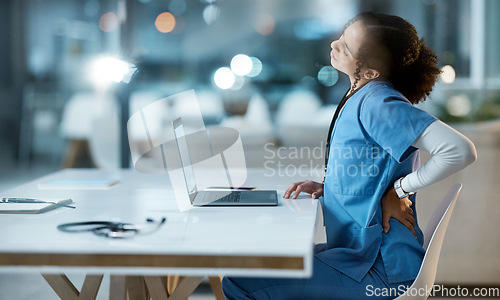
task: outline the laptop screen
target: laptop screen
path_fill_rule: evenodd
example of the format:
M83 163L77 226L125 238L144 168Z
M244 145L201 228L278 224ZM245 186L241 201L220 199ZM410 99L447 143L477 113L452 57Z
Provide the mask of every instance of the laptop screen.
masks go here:
M181 163L188 192L191 199L191 195L197 192L197 190L194 172L191 161L187 140L183 126L181 117L175 120L173 122L174 133L176 140L179 152Z

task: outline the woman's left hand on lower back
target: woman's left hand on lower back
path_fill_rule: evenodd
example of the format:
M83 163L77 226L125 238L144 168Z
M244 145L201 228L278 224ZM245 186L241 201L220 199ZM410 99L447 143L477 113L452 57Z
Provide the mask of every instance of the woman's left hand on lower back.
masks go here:
M413 203L411 201L408 197L405 197L400 199L397 195L396 191L391 187L385 193L382 198L381 204L382 206L382 225L386 234L390 230L390 226L389 222L390 218L394 218L408 228L413 234L416 238L416 233L414 229L415 224L415 220L413 216L413 210L411 207Z

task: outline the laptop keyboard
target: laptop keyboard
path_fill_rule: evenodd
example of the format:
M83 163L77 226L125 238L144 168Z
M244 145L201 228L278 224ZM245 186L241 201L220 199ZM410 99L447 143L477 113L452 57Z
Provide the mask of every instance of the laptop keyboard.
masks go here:
M223 192L219 193L210 191L212 192L204 193L203 192L202 201L204 203L228 203L239 202L240 200L240 193L238 192L232 192L228 194L227 192Z

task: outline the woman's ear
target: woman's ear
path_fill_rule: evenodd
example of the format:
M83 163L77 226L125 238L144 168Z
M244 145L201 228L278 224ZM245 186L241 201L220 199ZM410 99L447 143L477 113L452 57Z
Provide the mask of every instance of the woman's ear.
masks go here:
M366 70L363 75L364 78L368 80L372 80L377 78L380 77L380 72L374 69L373 69L369 68L371 69L366 69Z

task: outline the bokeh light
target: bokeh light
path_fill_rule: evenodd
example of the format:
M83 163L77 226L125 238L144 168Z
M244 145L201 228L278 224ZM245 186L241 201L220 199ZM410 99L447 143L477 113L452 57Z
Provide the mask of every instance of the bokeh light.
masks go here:
M203 18L206 24L209 25L213 24L218 18L220 13L220 9L217 5L211 4L207 6L206 6L203 11Z
M250 57L250 58L252 62L252 67L251 71L246 75L249 77L255 77L259 75L262 71L263 67L261 60L256 57Z
M255 30L262 35L269 35L273 33L275 28L275 20L273 16L267 13L262 13L257 16L257 17L255 25Z
M98 84L109 82L118 82L122 81L122 80L129 70L129 65L125 62L116 58L110 57L100 57L91 62L90 67L90 79L94 82Z
M176 20L174 16L170 13L168 12L164 12L160 14L159 14L155 21L155 26L157 30L163 33L168 33L172 31L175 28L176 24Z
M317 77L319 82L325 86L330 87L336 84L339 78L339 75L337 70L331 66L323 66L318 73Z
M111 32L117 29L119 24L119 20L117 16L117 15L112 12L109 12L102 15L99 22L99 27L102 31L107 32Z
M463 94L459 95L456 95L449 98L447 102L447 108L450 115L460 117L466 116L470 113L472 108L472 104L470 99L467 95Z
M455 69L450 65L446 65L441 68L442 74L440 75L443 82L449 84L453 83L455 81L456 75Z
M235 77L234 73L227 67L220 67L214 74L214 82L216 86L222 89L230 89L235 83L236 78Z
M232 58L230 65L231 69L234 73L235 74L240 76L244 76L248 74L252 71L253 65L253 63L250 57L244 54L238 54Z

